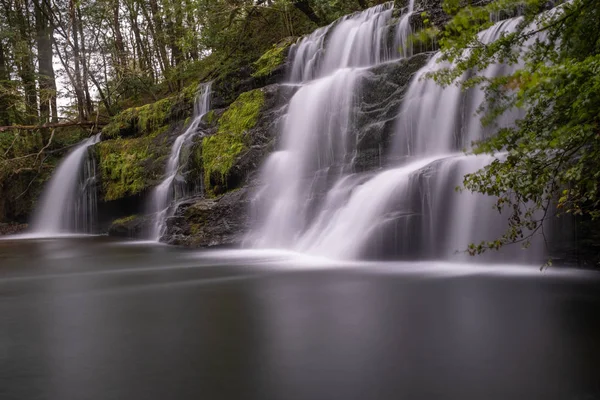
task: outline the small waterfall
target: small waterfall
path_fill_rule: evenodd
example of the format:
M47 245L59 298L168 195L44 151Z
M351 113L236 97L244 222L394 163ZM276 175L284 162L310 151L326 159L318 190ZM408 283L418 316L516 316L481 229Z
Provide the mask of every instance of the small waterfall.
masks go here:
M254 227L248 235L248 242L260 247L280 247L340 258L437 258L462 260L468 243L496 239L506 230L506 218L493 209L496 200L482 195L455 191L465 174L474 172L493 161L494 157L465 155L461 151L490 133L481 124L477 111L484 98L483 91L477 88L464 92L458 86L440 87L434 81L424 78L427 73L444 66L436 54L414 77L405 96L396 121L395 134L388 159L393 168L373 173L353 173L353 163L358 150L353 125L361 95L361 81L369 72L369 68L386 61L389 54L402 58L412 56L412 49L408 42L410 31L410 15L415 11L412 0L398 24L393 45L402 51L387 50L381 39L389 19L390 6L386 4L342 19L305 37L292 51L291 82L302 82L302 86L291 100L282 133L280 148L269 157L261 171L261 186L252 201ZM519 18L500 22L479 35L481 42L490 43L498 39L502 33L514 31ZM501 250L501 258L523 261L524 252L516 245ZM510 66L498 64L487 68L483 73L490 77L510 72ZM497 123L507 126L522 114L516 112L505 116ZM541 251L530 250L527 254L538 258Z
M343 17L329 26L318 29L303 39L291 49L290 53L294 60L291 69L290 82L304 82L329 75L342 68L371 66L389 60L391 54L386 43L387 28L390 22L393 11L393 3L389 2L369 9L362 12Z
M410 58L413 54L413 46L410 38L413 33L413 31L410 20L414 13L415 0L410 0L406 12L401 17L397 26L393 51L401 58Z
M40 235L49 235L71 233L94 233L97 213L96 186L96 166L94 158L89 154L89 148L100 141L100 134L81 141L61 162L44 190L32 222L32 233Z
M169 159L167 163L165 174L165 179L155 188L151 197L151 208L155 213L154 222L151 234L152 239L159 241L163 234L166 227L166 221L170 214L173 202L184 197L188 196L185 178L180 175L181 162L180 158L182 150L189 146L193 138L198 132L198 128L204 115L210 110L210 105L212 82L202 84L199 88L197 97L195 101L192 121L185 131L177 137L172 147Z

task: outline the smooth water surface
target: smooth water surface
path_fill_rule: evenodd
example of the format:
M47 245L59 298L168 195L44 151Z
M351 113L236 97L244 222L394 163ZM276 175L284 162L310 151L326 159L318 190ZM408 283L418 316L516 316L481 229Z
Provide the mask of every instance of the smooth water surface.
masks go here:
M0 241L0 399L262 399L574 399L600 399L600 282L598 273L553 269L541 273L536 267L468 266L434 263L368 263L337 264L326 260L265 251L194 251L147 243L121 243L103 237Z

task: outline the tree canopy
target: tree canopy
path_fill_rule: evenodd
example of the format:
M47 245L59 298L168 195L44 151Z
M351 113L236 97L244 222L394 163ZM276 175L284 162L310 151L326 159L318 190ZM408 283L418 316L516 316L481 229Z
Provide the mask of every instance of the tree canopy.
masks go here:
M350 1L282 0L0 0L0 126L58 123L61 118L82 121L107 118L128 107L148 103L178 92L184 86L249 65L273 45L285 38L302 35L342 15L382 2L363 0Z

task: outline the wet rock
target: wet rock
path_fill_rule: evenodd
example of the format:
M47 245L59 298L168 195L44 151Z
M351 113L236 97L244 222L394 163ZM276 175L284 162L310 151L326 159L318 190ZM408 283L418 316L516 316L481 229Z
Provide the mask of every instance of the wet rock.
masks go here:
M139 239L147 236L151 229L153 222L152 216L143 216L133 215L131 216L114 220L108 229L109 236L128 238L137 238Z
M359 172L366 171L381 167L385 164L385 157L389 150L400 108L414 74L428 62L431 53L422 53L408 59L378 66L370 70L362 83L360 99L356 113L355 127L357 138L357 152L354 162L354 169Z
M245 187L227 193L215 199L200 198L193 201L180 204L173 217L167 219L167 234L162 239L170 244L194 247L208 247L228 245L237 245L241 243L244 235L248 228L247 212L249 187Z

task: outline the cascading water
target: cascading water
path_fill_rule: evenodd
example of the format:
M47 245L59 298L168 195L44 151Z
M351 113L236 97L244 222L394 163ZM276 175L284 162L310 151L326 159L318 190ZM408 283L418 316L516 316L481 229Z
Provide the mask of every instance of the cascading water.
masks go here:
M252 202L254 225L247 240L257 247L281 247L339 258L433 258L458 259L469 243L495 239L506 229L506 219L493 209L494 199L470 193L456 193L454 188L462 184L463 175L476 171L492 161L492 157L463 155L460 151L486 135L476 112L484 98L481 89L473 89L465 93L457 85L443 88L423 76L440 67L437 54L414 77L398 114L394 140L388 159L393 168L375 174L353 173L357 138L353 128L357 105L361 98L361 82L371 68L387 60L389 54L405 57L413 53L407 39L410 33L410 14L415 10L412 2L396 28L394 48L387 49L382 39L390 21L390 5L384 5L347 17L306 37L293 49L290 81L303 83L290 102L279 149L268 158L261 172L261 186ZM502 33L513 31L518 19L501 22L479 35L484 44L497 40ZM502 257L520 260L524 253L517 246L504 249ZM508 72L506 65L492 65L484 73L489 77ZM500 123L511 124L518 115L506 115ZM529 251L536 258L540 253Z
M394 45L398 47L392 50L398 52L398 55L402 58L407 58L412 56L413 52L413 48L411 38L410 38L413 33L412 27L410 21L411 18L414 13L415 0L410 0L408 5L407 10L401 17L396 30L396 36Z
M306 37L293 49L294 59L291 69L291 82L305 82L291 100L283 129L282 148L271 155L263 168L262 178L266 184L257 195L253 203L257 205L256 214L263 223L251 236L250 240L261 246L292 247L299 232L303 232L311 218L310 214L321 201L318 188L326 188L329 184L343 178L352 159L356 139L351 135L352 111L359 90L358 83L367 71L363 68L385 61L388 53L385 45L387 29L392 15L392 3L387 3L347 17ZM327 43L327 51L323 50Z
M96 191L96 167L94 158L89 154L89 148L100 141L100 133L83 141L72 150L61 162L44 191L34 216L31 230L33 234L50 236L55 234L76 233L94 233L97 212Z
M153 212L155 212L153 228L151 234L153 240L159 241L163 234L166 227L166 220L170 215L172 203L190 194L186 190L187 186L184 177L180 176L181 156L182 150L188 146L193 138L198 132L198 128L204 115L210 110L210 105L212 82L201 84L194 106L193 118L191 123L183 133L177 137L172 147L169 159L167 163L165 174L165 178L154 190L151 199L152 203L151 205Z

